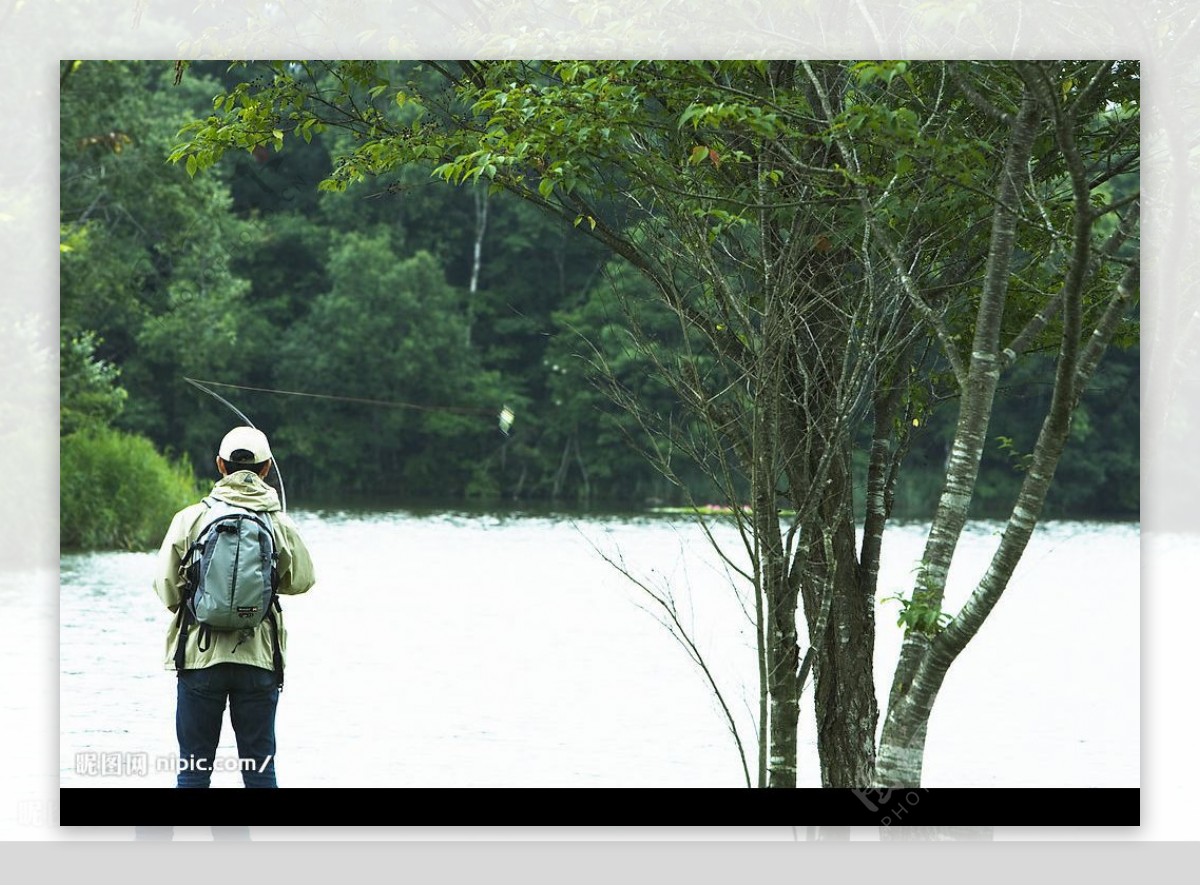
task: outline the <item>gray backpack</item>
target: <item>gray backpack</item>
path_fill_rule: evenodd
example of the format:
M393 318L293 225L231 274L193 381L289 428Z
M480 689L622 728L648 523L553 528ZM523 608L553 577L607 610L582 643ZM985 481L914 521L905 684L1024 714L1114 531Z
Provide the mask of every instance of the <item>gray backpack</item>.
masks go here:
M184 557L187 592L185 622L190 621L200 626L200 648L205 651L211 639L211 631L253 631L269 615L277 587L277 556L271 522L267 514L242 508L214 498L205 498L210 511L197 539Z

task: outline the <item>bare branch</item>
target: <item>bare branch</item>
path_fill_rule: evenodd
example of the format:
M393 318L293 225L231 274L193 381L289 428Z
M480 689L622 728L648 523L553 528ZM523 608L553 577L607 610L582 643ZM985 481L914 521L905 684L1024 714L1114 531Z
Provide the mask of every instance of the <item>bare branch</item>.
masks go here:
M951 77L955 85L974 107L989 117L1009 127L1013 120L1013 115L996 106L974 89L964 75L958 64L951 63L947 66Z
M584 535L594 552L647 595L661 614L657 620L666 627L673 638L679 643L702 673L717 701L728 729L735 743L747 787L753 787L746 752L735 720L718 683L704 656L688 630L681 622L678 611L670 595L656 591L629 570L624 563L623 559L619 562Z

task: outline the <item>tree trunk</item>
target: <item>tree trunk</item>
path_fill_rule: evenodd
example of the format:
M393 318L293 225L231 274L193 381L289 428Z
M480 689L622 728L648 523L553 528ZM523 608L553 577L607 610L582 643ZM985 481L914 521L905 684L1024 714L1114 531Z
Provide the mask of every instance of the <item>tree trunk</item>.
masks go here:
M855 530L850 506L851 486L848 452L833 463L819 522L824 528L824 537L811 549L803 587L805 617L816 653L814 659L814 702L822 783L826 787L866 787L871 784L875 763L875 731L879 717L873 673L875 627L873 598L862 591L855 547ZM825 624L821 623L823 594L832 594Z
M488 209L490 198L487 188L477 185L474 191L475 219L475 230L473 243L472 260L467 299L464 346L469 349L471 345L479 280L482 264L482 247L487 225Z
M771 569L778 574L767 584L769 605L768 640L768 657L767 661L770 699L770 747L768 765L768 786L774 788L796 788L796 768L799 703L798 690L799 652L797 632L795 628L795 595L787 589L781 569Z
M781 532L777 513L774 474L767 459L753 474L754 495L753 516L760 580L766 605L766 663L769 703L769 727L768 788L794 788L796 784L796 763L799 704L798 691L799 651L796 621L797 595L786 568Z
M962 393L959 416L943 489L931 527L913 595L913 603L931 610L941 610L948 571L973 497L1001 368L999 339L1009 282L1023 176L1032 145L1040 109L1028 89L1022 99L1021 111L1012 122L1007 152L997 191L986 271L977 315L969 371ZM888 787L919 787L929 713L948 668L956 654L920 630L908 630L893 679L874 783Z

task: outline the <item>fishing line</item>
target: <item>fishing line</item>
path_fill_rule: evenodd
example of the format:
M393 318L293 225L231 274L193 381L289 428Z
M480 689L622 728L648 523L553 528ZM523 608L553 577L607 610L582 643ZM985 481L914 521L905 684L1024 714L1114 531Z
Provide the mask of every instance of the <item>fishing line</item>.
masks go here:
M430 412L443 412L466 415L497 415L500 429L507 437L516 416L508 405L504 405L497 414L492 408L447 406L433 406L406 402L297 391L293 391L194 379L185 377L184 380L194 384L201 384L233 389L292 396L298 396L319 399L348 402L396 408L406 408Z

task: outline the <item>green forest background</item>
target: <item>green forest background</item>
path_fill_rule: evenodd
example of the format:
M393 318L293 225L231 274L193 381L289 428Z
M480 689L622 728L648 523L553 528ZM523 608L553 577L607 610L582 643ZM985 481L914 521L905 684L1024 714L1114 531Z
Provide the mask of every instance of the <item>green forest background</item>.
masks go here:
M223 62L194 63L177 84L171 62L63 62L61 85L61 543L65 549L156 546L171 514L210 486L216 444L236 419L226 408L185 382L187 377L257 388L338 396L333 400L217 388L269 434L285 477L290 504L346 503L535 505L632 510L685 503L686 498L637 453L638 427L592 383L590 364L600 353L626 388L663 415L679 409L630 342L621 300L640 305L639 324L669 341L673 320L649 298L644 281L584 235L504 193L447 185L416 167L343 193L318 189L346 135L332 129L275 149L242 153L195 177L167 159L183 125L211 111L214 97L247 76ZM1138 518L1139 353L1131 347L1111 349L1080 406L1046 509L1046 517ZM1031 449L1048 393L1037 361L1013 375L992 419L1010 435L993 439L982 466L973 516L988 517L1009 507L1021 478L1021 454ZM939 495L955 409L949 401L936 408L915 436L897 492L896 517L928 519ZM694 499L715 496L700 472L682 473ZM516 416L508 435L497 426L504 405Z

